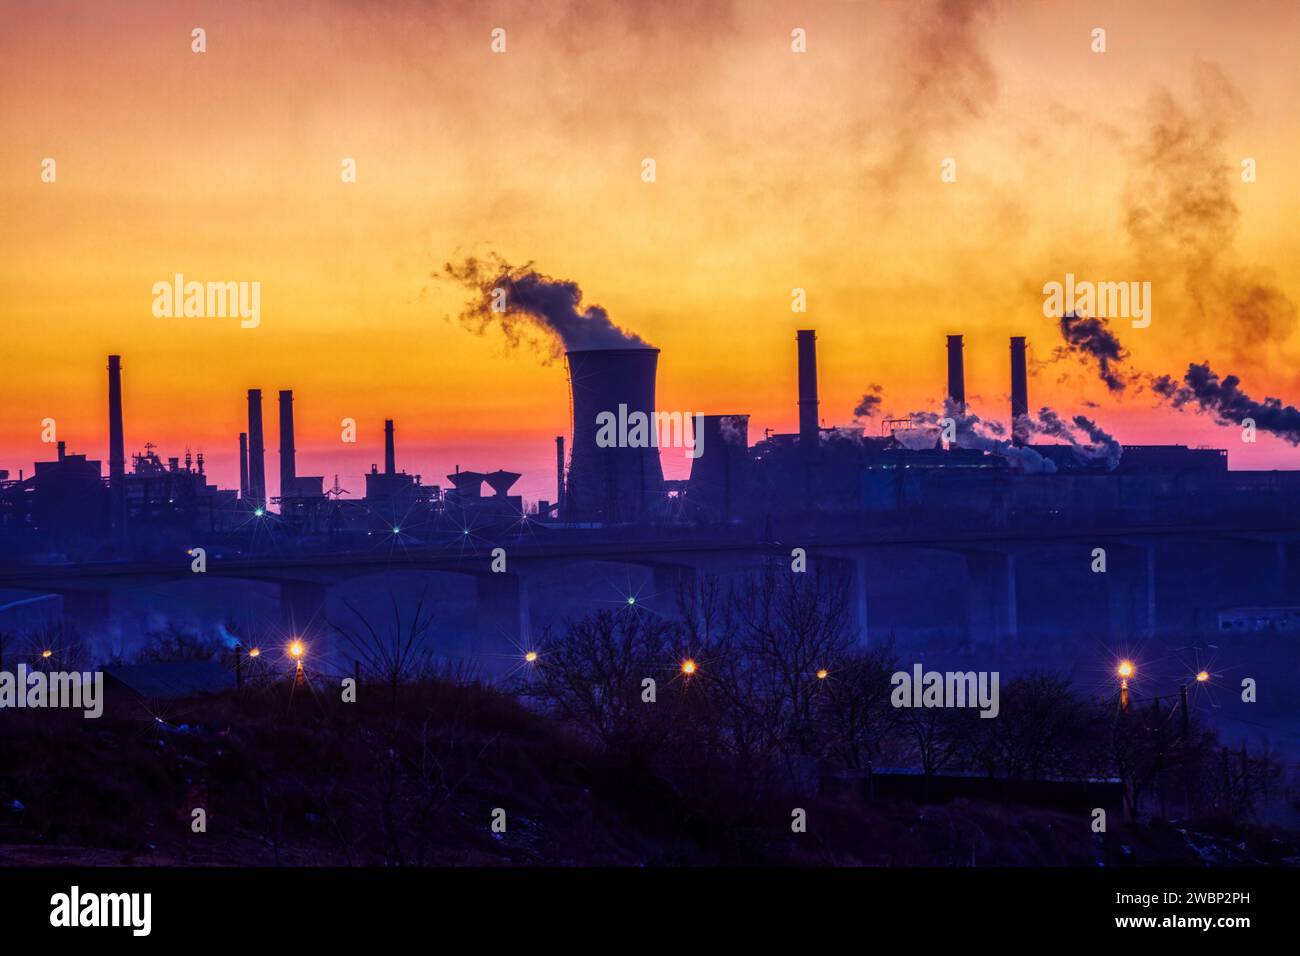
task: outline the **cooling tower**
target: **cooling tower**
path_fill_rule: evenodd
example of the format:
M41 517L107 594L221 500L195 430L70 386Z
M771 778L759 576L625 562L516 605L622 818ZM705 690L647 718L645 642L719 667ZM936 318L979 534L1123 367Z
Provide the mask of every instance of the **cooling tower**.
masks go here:
M947 335L948 382L948 396L958 408L964 410L965 406L965 396L963 354L963 335Z
M748 415L705 415L700 435L695 437L700 455L693 460L687 490L687 501L694 515L730 522L750 491L748 445Z
M1026 337L1016 336L1010 338L1011 370L1011 411L1013 443L1018 446L1024 445L1029 437L1026 433L1022 416L1028 415L1026 344Z
M573 442L565 493L566 517L572 520L613 522L646 521L655 514L664 497L664 483L658 448L648 444L636 448L626 439L635 437L632 428L620 428L620 422L634 422L635 412L648 416L652 427L646 430L647 437L652 433L658 348L579 350L567 352L571 391ZM598 440L604 415L613 415L615 441L602 448Z

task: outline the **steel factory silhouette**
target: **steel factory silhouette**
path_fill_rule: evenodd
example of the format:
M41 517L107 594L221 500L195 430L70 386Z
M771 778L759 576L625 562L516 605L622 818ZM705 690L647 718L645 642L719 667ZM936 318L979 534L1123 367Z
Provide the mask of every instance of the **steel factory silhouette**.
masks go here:
M528 504L512 492L518 472L457 470L437 485L398 468L397 423L384 421L383 466L372 465L360 496L323 477L297 474L293 391L279 391L279 496L268 495L262 390L247 390L248 430L239 434L240 488L223 490L208 480L202 454L164 457L148 442L126 462L127 435L144 427L123 421L124 366L120 355L108 357L108 476L100 461L57 445L57 457L26 470L0 472L0 583L19 602L46 594L89 640L110 629L129 645L131 625L113 604L133 588L169 586L189 578L191 549L204 548L211 578L258 583L278 593L282 628L304 634L327 618L332 589L362 576L410 571L445 573L473 583L472 593L460 592L459 654L490 672L548 622L561 619L581 603L578 567L619 568L617 595L666 614L669 595L701 574L726 573L803 547L813 563L842 572L853 588L856 626L864 644L887 635L923 653L964 657L1024 652L1026 661L1066 662L1081 641L1178 641L1277 632L1300 625L1296 552L1300 472L1230 471L1226 451L1173 445L1123 447L1100 431L1098 443L1032 441L1061 422L1046 408L1038 419L1030 413L1025 337L1010 338L1008 423L980 423L967 412L963 336L948 335L945 410L886 422L880 434L821 423L815 331L797 332L797 432L767 434L751 444L745 412L702 415L689 480L665 480L657 447L611 447L597 440L597 417L620 408L655 418L658 349L646 345L566 351L572 406L571 442L556 436L555 499ZM508 572L488 568L488 556L501 547L510 557ZM1090 573L1094 548L1106 552L1107 574Z

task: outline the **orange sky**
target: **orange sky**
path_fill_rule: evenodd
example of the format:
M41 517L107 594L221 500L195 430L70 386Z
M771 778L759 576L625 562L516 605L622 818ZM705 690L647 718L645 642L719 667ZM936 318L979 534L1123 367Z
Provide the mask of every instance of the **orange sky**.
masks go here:
M52 454L40 441L40 420L53 417L71 450L106 457L105 354L124 355L128 452L152 440L164 455L202 448L221 483L233 485L246 388L265 389L268 451L275 451L274 391L295 389L300 474L326 474L360 494L359 473L381 457L382 418L398 420L399 464L437 484L452 467L523 470L529 498L553 495L553 436L569 430L564 369L456 322L465 292L435 275L446 260L489 251L577 283L618 322L660 347L659 405L668 410L751 413L751 436L795 427L794 330L817 328L824 423L847 423L867 386L881 384L888 411L931 408L943 390L945 333L967 334L967 389L978 414L1005 419L1008 334L1027 334L1037 360L1049 359L1059 339L1042 310L1042 285L1071 271L1083 279L1152 281L1155 319L1149 329L1116 328L1140 370L1179 373L1193 360L1239 375L1250 394L1300 402L1294 310L1257 323L1236 320L1222 308L1223 288L1245 275L1300 303L1300 6L1292 2L714 3L362 3L10 2L0 3L0 371L0 466L16 471ZM1300 451L1265 435L1253 446L1205 418L1156 407L1149 394L1115 398L1077 361L1043 366L1031 380L1031 404L1090 413L1125 442L1173 441L1229 447L1233 467L1297 467ZM237 319L154 318L152 284L180 272L190 279L261 282L261 326L242 330ZM1187 212L1175 174L1220 184L1227 210L1211 222L1164 223ZM1189 168L1172 171L1152 157L1159 130L1191 138ZM1155 239L1129 228L1135 206L1162 222ZM359 421L361 447L339 443L342 417ZM790 313L793 287L808 290L808 314ZM790 52L792 28L807 29L808 53ZM490 53L490 30L507 29L507 52ZM1258 182L1240 182L1241 158L1257 160ZM1092 28L1107 29L1107 53L1089 51ZM207 53L191 53L192 28L207 30ZM957 182L939 181L943 158L957 159ZM342 158L356 159L358 182L340 181ZM641 181L642 158L657 160L657 182ZM41 182L43 158L57 160L57 182ZM672 455L667 472L684 477L685 460Z

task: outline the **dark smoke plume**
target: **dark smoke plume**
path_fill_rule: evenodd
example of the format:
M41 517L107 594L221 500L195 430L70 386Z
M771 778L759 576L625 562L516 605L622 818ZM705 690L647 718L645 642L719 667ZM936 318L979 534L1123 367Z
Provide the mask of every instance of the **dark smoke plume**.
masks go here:
M485 259L469 258L459 264L447 263L444 268L446 274L477 294L460 316L462 322L481 333L490 325L498 325L513 346L527 339L538 342L529 332L541 332L545 345L555 357L562 351L622 348L651 348L649 344L635 334L623 330L613 323L604 309L595 304L581 309L582 291L575 282L553 279L534 270L531 263L515 268L495 257Z
M1091 458L1105 458L1108 470L1114 470L1119 464L1123 451L1121 443L1103 429L1095 422L1083 415L1075 415L1073 419L1074 424L1087 435L1089 442L1088 453Z
M1070 354L1080 355L1097 366L1099 376L1111 392L1122 392L1128 386L1130 376L1122 369L1129 356L1111 330L1105 318L1080 316L1074 313L1066 313L1059 321L1060 332L1066 343L1062 350L1058 350L1058 358Z
M1069 424L1049 407L1042 407L1039 411L1037 417L1023 416L1019 419L1029 432L1066 441L1070 445L1075 457L1081 461L1091 461L1104 460L1109 471L1118 466L1123 450L1121 443L1092 420L1082 415L1076 415ZM1080 439L1075 429L1083 432L1086 440Z
M1173 267L1203 321L1213 320L1215 329L1228 333L1233 358L1247 361L1258 357L1260 342L1283 340L1293 329L1297 316L1296 307L1263 270L1242 266L1234 260L1232 249L1241 213L1235 199L1241 172L1228 150L1232 121L1249 111L1245 99L1217 65L1200 64L1194 74L1194 106L1187 106L1167 90L1156 90L1149 105L1150 127L1134 158L1125 192L1125 224L1133 245L1157 268Z
M868 391L864 393L853 412L855 419L868 419L874 417L880 409L883 391L882 386L874 383L868 386Z
M1276 435L1291 445L1300 445L1300 409L1290 405L1284 405L1280 399L1267 397L1261 402L1252 398L1241 390L1239 377L1230 374L1221 378L1205 363L1191 363L1181 382L1165 374L1152 380L1153 390L1179 409L1191 406L1199 412L1211 414L1219 425L1240 425L1247 419L1253 420L1257 428Z
M873 165L872 173L877 185L889 196L898 183L917 176L919 168L932 162L932 142L937 139L947 140L966 122L983 117L996 101L998 89L997 73L983 45L985 26L997 5L986 0L933 0L908 6L908 31L899 49L889 101L896 105L891 115L894 126L889 153Z

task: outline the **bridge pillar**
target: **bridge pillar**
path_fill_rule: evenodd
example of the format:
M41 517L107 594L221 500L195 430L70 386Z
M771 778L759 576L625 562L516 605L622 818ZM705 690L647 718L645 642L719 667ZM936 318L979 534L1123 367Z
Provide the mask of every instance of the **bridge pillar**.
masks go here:
M476 601L475 630L472 652L478 664L488 676L494 676L517 666L522 654L531 648L531 626L527 586L524 578L517 573L503 572L476 575Z
M1108 636L1111 641L1122 641L1138 637L1147 638L1154 636L1157 622L1157 547L1155 542L1118 542L1108 541L1101 545L1106 551L1105 589L1107 605L1107 620Z
M964 555L967 566L969 579L967 597L968 640L973 647L982 644L990 644L995 647L1002 642L1015 639L1018 634L1015 556L1011 551L965 551Z
M86 639L102 635L108 629L112 613L111 592L105 589L79 590L62 592L63 612L63 620L65 625L75 630L81 638Z
M663 564L656 563L651 567L651 592L648 603L654 611L666 617L676 617L681 611L681 598L685 597L689 601L691 596L698 587L699 573L697 568L689 565Z
M848 588L848 610L851 622L855 630L858 645L865 647L868 643L869 613L869 597L868 584L871 577L867 552L836 551L828 553L819 552L814 557L814 561L841 574Z
M325 629L327 586L316 582L300 581L285 581L280 584L281 606L281 618L283 626L291 635L298 636Z

